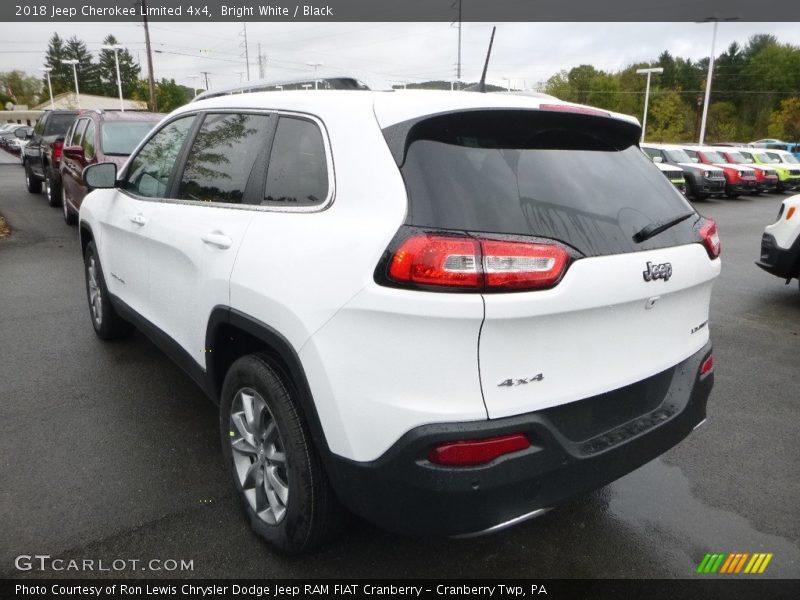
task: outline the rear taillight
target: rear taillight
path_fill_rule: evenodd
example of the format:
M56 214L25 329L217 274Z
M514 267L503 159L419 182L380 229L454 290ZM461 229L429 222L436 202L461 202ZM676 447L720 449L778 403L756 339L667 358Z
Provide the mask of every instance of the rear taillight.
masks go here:
M421 233L405 239L391 257L386 275L392 283L478 291L527 290L551 288L561 279L569 263L569 254L562 247L551 244L508 241L427 233Z
M53 145L53 161L59 161L62 155L63 145L63 141L56 141Z
M701 366L700 373L700 378L704 377L713 371L714 365L713 355L709 355L704 361Z
M719 235L715 221L709 218L705 220L705 222L700 229L699 232L708 254L711 259L714 259L720 256L721 247Z
M522 433L512 434L489 438L441 443L432 449L428 455L428 460L435 464L449 466L472 466L487 463L501 456L530 448L529 439Z

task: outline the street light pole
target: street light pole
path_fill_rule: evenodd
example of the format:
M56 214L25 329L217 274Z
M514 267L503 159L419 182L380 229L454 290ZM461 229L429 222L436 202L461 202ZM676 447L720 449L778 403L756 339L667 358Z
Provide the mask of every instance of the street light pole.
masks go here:
M79 111L81 108L78 80L77 76L77 72L76 65L80 62L76 59L68 59L64 60L60 60L62 64L67 64L72 65L73 71L75 88L78 107Z
M709 62L709 66L706 84L706 88L702 115L699 142L702 146L704 142L706 127L708 108L711 90L712 81L715 56L715 44L717 32L718 21L714 20L712 39L711 52Z
M45 72L46 74L48 85L49 94L50 98L51 110L55 110L54 100L53 97L51 81L50 77L50 73L53 69L49 67L40 68L40 70Z
M118 51L124 47L119 44L114 44L112 45L103 45L102 49L108 50L112 50L114 53L116 72L117 84L120 102L120 109L123 113L125 109L121 84L120 68L119 66Z
M309 66L313 66L315 75L314 88L316 90L318 90L318 80L316 79L316 75L318 67L323 66L324 63L315 62L313 63L305 63Z
M651 79L651 75L654 73L659 74L663 73L663 68L653 68L637 69L636 74L646 74L647 76L646 91L645 98L643 119L642 124L641 143L645 142L645 133L646 129L649 100L649 95Z

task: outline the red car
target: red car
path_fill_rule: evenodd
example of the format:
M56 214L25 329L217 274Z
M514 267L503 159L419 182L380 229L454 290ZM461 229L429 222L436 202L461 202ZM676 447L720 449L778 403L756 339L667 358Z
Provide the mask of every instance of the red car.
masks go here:
M755 170L749 167L729 162L718 149L713 147L687 146L683 148L694 162L713 165L722 168L726 179L725 194L732 199L744 194L758 193Z
M85 110L79 114L65 136L60 168L62 184L61 189L61 202L65 221L71 225L77 224L77 215L84 197L88 191L82 176L84 168L95 163L112 162L117 164L118 169L122 167L130 154L155 125L165 115L158 113L135 111L103 110Z
M756 186L758 192L773 192L777 191L778 183L778 176L775 170L767 166L755 163L752 158L747 157L742 154L735 148L718 148L719 153L730 163L745 165L753 169L756 175Z

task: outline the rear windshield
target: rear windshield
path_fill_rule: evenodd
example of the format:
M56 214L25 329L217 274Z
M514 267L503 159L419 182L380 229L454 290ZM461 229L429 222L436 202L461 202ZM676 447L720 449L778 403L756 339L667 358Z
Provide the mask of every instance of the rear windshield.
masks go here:
M156 122L140 121L131 122L117 121L103 123L101 129L101 147L103 152L108 155L130 155L135 148L139 143L152 129Z
M588 256L621 253L692 242L692 218L641 243L633 242L634 234L651 224L694 212L686 200L638 148L638 127L608 119L583 115L529 111L476 111L429 118L409 129L401 170L410 198L407 224L421 227L530 236L559 240ZM388 141L393 133L384 131Z
M64 135L75 120L77 115L65 113L54 113L49 118L46 123L44 135L46 136L59 135Z

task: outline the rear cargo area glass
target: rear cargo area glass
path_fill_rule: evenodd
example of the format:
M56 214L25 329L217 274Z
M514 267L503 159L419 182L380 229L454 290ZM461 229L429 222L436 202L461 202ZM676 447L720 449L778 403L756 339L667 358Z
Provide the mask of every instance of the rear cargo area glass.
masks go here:
M694 209L637 146L639 127L608 117L530 110L495 110L452 113L425 119L408 128L401 170L409 195L408 225L440 229L529 236L559 240L587 256L615 254L696 242L693 217L641 243L633 242L633 235L652 223L665 221Z

